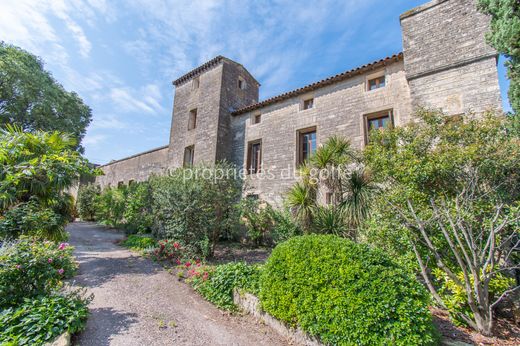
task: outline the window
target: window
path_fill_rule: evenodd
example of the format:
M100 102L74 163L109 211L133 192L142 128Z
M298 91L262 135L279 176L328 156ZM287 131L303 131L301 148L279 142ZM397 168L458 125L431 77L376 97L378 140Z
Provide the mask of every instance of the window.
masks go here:
M241 77L239 77L238 82L238 88L242 90L244 90L246 85L245 80Z
M328 205L331 205L333 202L333 193L329 192L327 192L325 196L326 201L324 202Z
M303 110L312 109L313 107L314 99L312 98L307 99L303 100L302 109Z
M255 114L252 119L253 124L257 124L261 122L261 114Z
M193 145L185 148L184 155L184 159L183 166L185 167L189 167L193 166L194 156L194 147Z
M255 174L260 172L261 168L261 140L249 143L248 148L248 152L247 173L250 174Z
M193 88L194 89L198 89L200 85L200 81L199 77L195 78L194 78L192 82Z
M189 115L188 126L188 130L192 130L196 128L197 113L197 109L194 109L190 111Z
M303 162L307 161L316 150L316 127L298 131L298 164L302 164Z
M365 142L368 143L369 139L370 132L374 130L378 130L383 128L392 127L393 125L393 119L392 110L386 110L380 112L369 114L365 116Z
M367 83L367 87L368 91L369 91L384 87L385 85L385 76L384 75L371 79L369 79Z

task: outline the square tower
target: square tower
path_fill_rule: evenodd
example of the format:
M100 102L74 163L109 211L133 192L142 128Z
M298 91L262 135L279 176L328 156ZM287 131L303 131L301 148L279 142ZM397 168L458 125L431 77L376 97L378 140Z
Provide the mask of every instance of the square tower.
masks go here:
M218 56L211 60L182 76L173 82L175 91L170 139L169 145L171 168L175 168L193 164L206 163L211 164L224 159L231 160L231 144L230 119L232 111L249 105L258 102L258 94L259 84L256 80L242 65L222 56Z

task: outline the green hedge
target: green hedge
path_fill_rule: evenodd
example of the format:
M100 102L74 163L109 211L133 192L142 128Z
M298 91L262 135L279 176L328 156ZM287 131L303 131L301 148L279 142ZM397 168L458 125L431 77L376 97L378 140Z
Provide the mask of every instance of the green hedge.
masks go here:
M308 235L293 238L277 246L273 251L265 266L260 279L260 298L263 309L275 317L293 326L298 325L305 331L320 338L324 343L336 345L422 345L435 343L435 332L428 307L429 297L423 286L380 251L331 235Z

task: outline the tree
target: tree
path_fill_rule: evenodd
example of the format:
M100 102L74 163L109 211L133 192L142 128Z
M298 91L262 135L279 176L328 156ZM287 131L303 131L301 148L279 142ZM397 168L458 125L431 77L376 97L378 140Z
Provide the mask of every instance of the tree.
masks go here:
M506 64L508 71L508 78L510 79L509 98L513 109L516 113L520 113L520 2L517 0L479 0L479 8L482 12L491 16L491 29L487 36L488 41L499 53L503 54L509 59Z
M518 253L520 246L519 228L520 222L520 139L517 132L509 130L511 118L490 113L478 119L468 115L461 118L449 118L437 112L422 110L417 115L419 121L404 127L379 131L371 136L371 142L365 150L366 162L376 175L376 179L385 187L381 202L386 204L377 215L378 219L370 221L380 223L384 229L395 220L399 220L402 226L397 230L409 232L404 238L409 241L424 281L438 304L449 309L453 316L485 335L492 334L494 309L500 301L520 288L514 285L513 271L520 269ZM453 302L461 297L465 298L461 304Z
M67 92L52 76L49 72L45 70L41 59L15 46L0 42L0 125L14 124L20 127L25 131L57 131L70 134L76 141L77 147L81 150L80 143L91 120L91 110L75 92Z
M22 233L34 234L46 238L61 238L63 227L70 219L73 206L73 199L64 191L73 185L80 178L81 174L95 174L98 170L93 170L86 160L75 150L77 141L66 133L37 131L31 133L25 132L18 127L8 125L0 131L0 238L16 237Z

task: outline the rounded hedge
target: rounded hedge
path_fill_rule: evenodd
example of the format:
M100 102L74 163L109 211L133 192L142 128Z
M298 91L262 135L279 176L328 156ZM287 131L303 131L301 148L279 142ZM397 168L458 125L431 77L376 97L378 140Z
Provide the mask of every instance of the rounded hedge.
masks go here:
M275 317L293 326L298 326L309 334L317 336L323 343L337 345L417 345L432 344L436 342L436 335L428 308L429 296L424 288L416 279L401 268L382 252L333 235L307 235L293 238L279 245L274 249L265 266L260 279L260 292L259 297L264 310Z

